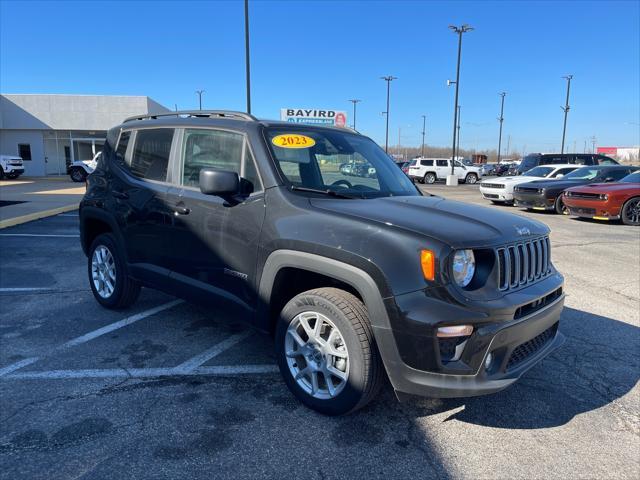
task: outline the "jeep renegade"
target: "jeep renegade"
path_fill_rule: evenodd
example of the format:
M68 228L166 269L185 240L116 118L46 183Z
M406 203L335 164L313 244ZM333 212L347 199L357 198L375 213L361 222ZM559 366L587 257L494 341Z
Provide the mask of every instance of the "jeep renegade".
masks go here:
M541 223L510 214L421 193L374 141L350 129L261 121L243 112L195 111L132 118L110 131L80 207L81 244L88 258L88 280L96 300L106 308L124 308L134 303L142 286L154 288L247 321L274 337L278 363L286 385L301 402L322 413L334 415L349 413L369 403L387 377L400 399L413 395L436 397L463 397L496 392L508 386L564 342L558 326L564 300L563 278L552 265L548 228ZM345 175L342 164L367 164L374 174L362 176Z

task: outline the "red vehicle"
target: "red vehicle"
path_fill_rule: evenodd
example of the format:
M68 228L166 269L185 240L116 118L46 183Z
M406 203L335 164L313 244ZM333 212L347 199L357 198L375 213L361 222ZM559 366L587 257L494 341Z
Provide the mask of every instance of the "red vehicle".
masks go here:
M567 189L564 193L563 200L564 204L569 210L570 215L602 220L621 219L624 224L636 226L640 225L640 171L635 171L617 182L613 183L595 183Z

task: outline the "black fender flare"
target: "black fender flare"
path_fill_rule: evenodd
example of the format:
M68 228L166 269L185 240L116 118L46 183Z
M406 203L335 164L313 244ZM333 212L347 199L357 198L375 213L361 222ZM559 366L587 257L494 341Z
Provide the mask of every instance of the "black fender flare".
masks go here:
M110 214L99 208L90 206L85 206L80 209L79 215L80 225L80 242L84 253L87 255L90 245L88 245L86 237L87 233L85 228L87 220L97 220L107 224L121 247L125 245L124 240L116 219ZM125 260L128 261L126 249L122 247L122 252L125 256Z

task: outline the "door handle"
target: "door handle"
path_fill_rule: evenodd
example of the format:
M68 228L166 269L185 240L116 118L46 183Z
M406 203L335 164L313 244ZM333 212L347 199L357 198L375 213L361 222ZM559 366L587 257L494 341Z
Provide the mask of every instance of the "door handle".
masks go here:
M114 198L123 199L128 199L129 197L129 195L127 193L115 190L114 191L113 189L112 194Z
M175 205L173 206L174 214L177 215L187 215L189 214L191 210L188 208L184 206L179 205Z

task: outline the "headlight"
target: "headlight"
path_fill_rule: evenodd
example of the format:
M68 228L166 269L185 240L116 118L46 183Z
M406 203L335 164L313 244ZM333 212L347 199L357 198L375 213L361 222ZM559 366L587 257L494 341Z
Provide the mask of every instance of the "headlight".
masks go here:
M600 194L599 197L600 200L604 200L604 201L608 200L608 194Z
M452 263L453 275L455 282L461 287L466 287L471 281L475 272L475 259L473 251L468 249L466 250L458 250L454 255Z

